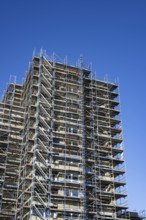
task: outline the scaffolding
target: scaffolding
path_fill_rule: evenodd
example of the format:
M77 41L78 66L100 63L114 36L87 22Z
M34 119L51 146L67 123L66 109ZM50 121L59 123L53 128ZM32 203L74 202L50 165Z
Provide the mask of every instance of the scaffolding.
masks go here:
M0 104L0 171L1 175L0 182L0 220L8 219L7 220L14 218L16 211L16 207L18 187L18 181L19 171L18 173L20 162L21 142L22 138L21 135L23 120L23 109L20 104L22 92L22 87L16 84L14 76L14 82L10 82L6 92L5 93L2 101Z
M128 218L128 216L130 220L145 220L146 219L146 215L145 210L141 210L140 212L134 211L126 211L121 214L121 218L124 217L124 218Z
M121 215L127 208L126 199L127 194L125 188L125 174L123 154L121 121L117 116L121 113L118 109L119 102L118 100L117 85L104 81L97 80L95 74L90 70L83 68L82 57L80 60L80 67L75 67L60 63L53 59L49 59L42 55L34 57L23 85L9 85L13 88L13 97L10 105L5 100L5 104L1 103L1 116L3 116L0 132L1 148L1 161L4 161L1 171L2 175L1 193L2 197L1 210L5 211L4 196L4 188L6 188L7 179L6 170L8 161L11 161L12 154L7 153L14 145L17 156L13 154L13 163L15 158L16 167L9 163L13 170L17 170L16 174L9 174L9 178L14 184L10 183L10 188L13 189L13 194L7 188L7 194L15 195L14 203L11 201L7 211L9 215L7 219L24 220L88 220L107 219L107 220L128 218ZM10 106L9 114L4 113L6 106ZM6 115L8 115L8 125L4 124ZM11 145L11 138L14 144ZM15 126L14 130L13 122Z

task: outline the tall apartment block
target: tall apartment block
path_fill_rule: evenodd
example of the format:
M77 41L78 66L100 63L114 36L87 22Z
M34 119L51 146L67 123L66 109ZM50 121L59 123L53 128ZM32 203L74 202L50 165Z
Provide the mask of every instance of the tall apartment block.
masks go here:
M126 186L123 154L122 133L121 121L119 117L118 85L105 81L101 81L93 77L92 71L85 69L81 64L80 68L49 60L44 56L35 56L33 59L24 83L21 85L14 83L10 83L0 104L0 220L105 220L112 220L125 219L123 214L127 209L125 184Z

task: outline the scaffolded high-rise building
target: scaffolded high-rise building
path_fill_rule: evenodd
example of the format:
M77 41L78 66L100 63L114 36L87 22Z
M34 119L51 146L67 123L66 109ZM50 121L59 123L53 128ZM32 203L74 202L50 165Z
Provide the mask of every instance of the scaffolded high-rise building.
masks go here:
M105 219L110 220L123 219L123 213L127 210L125 184L126 186L123 152L121 120L118 115L120 115L117 85L109 82L97 80L91 70L83 68L82 63L80 67L75 67L50 60L43 55L34 57L23 85L19 85L11 82L0 105L0 202L0 220L63 220L90 220Z

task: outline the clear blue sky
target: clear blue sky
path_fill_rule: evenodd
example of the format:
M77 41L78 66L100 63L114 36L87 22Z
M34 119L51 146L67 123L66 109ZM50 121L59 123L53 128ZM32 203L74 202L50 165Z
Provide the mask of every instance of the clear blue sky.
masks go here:
M16 75L19 83L28 68L28 64L31 59L34 47L38 52L42 46L50 56L54 52L62 58L67 56L70 63L75 64L81 54L83 54L85 64L92 62L93 68L102 80L107 73L111 82L119 76L120 82L121 104L122 112L121 116L123 121L125 153L126 161L129 199L129 205L131 210L138 209L136 210L146 209L146 143L145 139L146 135L146 44L146 0L12 0L1 0L0 3L0 86L0 94L6 88L6 84L9 80L9 74Z

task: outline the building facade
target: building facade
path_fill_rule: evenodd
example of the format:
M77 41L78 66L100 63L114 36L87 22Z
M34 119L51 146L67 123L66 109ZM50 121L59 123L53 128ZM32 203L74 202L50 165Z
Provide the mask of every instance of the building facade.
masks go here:
M10 84L0 105L0 118L1 122L0 131L0 171L2 176L0 185L1 189L0 194L1 198L0 209L0 220L4 219L33 220L69 220L124 219L123 214L127 209L125 184L126 186L123 152L122 128L121 125L118 94L118 86L115 84L95 79L91 71L80 66L79 68L48 60L44 55L39 57L34 57L31 65L23 85Z

